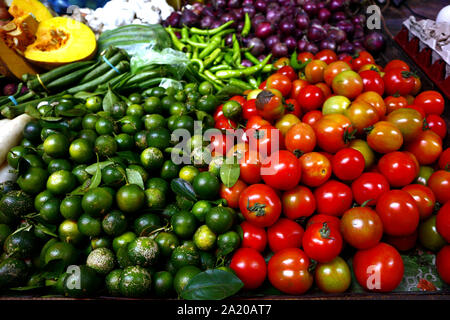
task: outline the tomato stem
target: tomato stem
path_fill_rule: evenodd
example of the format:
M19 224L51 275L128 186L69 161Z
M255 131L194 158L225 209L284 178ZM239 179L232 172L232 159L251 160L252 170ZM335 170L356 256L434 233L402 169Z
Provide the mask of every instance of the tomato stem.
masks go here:
M250 206L250 202L248 198L247 207L247 209L251 212L255 212L255 215L259 217L259 216L263 216L266 214L265 209L266 205L257 202L252 205L254 206Z

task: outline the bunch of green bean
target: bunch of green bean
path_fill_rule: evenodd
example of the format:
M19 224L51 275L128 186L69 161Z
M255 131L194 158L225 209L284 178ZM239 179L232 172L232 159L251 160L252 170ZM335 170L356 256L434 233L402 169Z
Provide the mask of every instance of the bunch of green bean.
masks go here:
M211 82L218 91L227 84L234 85L239 87L245 90L258 88L261 82L261 73L267 73L273 71L274 67L268 63L272 57L269 55L261 62L249 52L249 48L245 48L241 46L233 28L230 28L234 21L230 21L214 29L200 29L195 27L176 29L170 26L165 29L169 34L175 48L186 53L191 62L191 65L202 79ZM248 14L246 14L245 23L240 36L245 37L249 33L251 26L251 22ZM232 33L232 48L225 45L225 36ZM246 67L241 64L242 56L251 61L254 65L250 67Z

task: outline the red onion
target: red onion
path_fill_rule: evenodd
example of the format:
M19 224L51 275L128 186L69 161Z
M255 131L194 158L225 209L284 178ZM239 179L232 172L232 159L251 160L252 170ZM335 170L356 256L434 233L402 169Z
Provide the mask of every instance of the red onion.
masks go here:
M3 88L3 95L8 96L14 95L17 90L17 84L11 83L6 85Z
M266 17L267 21L269 21L273 24L276 24L281 20L282 16L282 11L280 10L274 9L270 9L272 10L267 10Z
M242 5L245 6L253 6L253 0L243 0Z
M356 27L355 27L353 35L353 40L361 40L363 39L365 35L364 30L362 27L358 26Z
M239 34L243 29L244 25L244 21L240 21L239 23L238 21L236 28L236 30Z
M331 0L328 6L328 8L332 11L336 11L341 10L344 6L344 0Z
M328 31L328 38L333 41L335 41L338 45L344 42L347 38L346 33L342 30L335 28L333 28Z
M256 37L255 37L251 39L250 39L247 44L247 47L250 48L250 53L255 56L261 55L264 51L265 50L265 46L262 40Z
M351 18L351 20L354 25L361 25L359 26L363 27L366 21L366 17L364 15L360 14L357 15Z
M385 38L383 34L375 31L370 33L365 37L364 43L364 47L370 52L373 53L377 53L383 50L385 46Z
M273 29L271 23L267 22L262 22L264 23L261 23L257 26L255 34L257 37L265 39L273 33Z
M222 24L223 23L219 20L214 20L211 25L210 28L213 29L214 29L221 26Z
M318 24L312 24L309 29L307 35L309 41L316 42L320 41L326 38L327 34L326 30L320 25Z
M200 27L203 29L208 29L210 27L214 20L211 16L205 16L201 19L200 23Z
M353 44L348 41L344 41L340 46L339 44L337 52L340 53L352 53L354 51L354 47Z
M225 45L231 47L233 43L233 34L230 34L226 35L224 39L225 41Z
M264 16L260 14L256 14L251 21L252 22L252 26L253 30L256 30L257 26L261 23L266 21L265 17Z
M297 45L297 42L295 38L291 36L289 36L284 39L284 43L287 47L289 52L291 52L295 50Z
M316 15L318 11L318 8L315 2L309 1L307 1L303 6L303 8L305 11L310 17Z
M254 64L252 62L246 59L244 59L241 61L241 65L246 67L250 67Z
M269 36L264 42L264 43L266 47L267 48L271 49L275 44L280 42L280 38L276 35L271 35L273 36Z
M290 19L286 19L279 24L279 28L281 32L287 35L292 34L295 28L295 22Z
M259 61L263 61L267 56L268 55L262 54L257 57L257 58Z
M233 8L239 8L241 4L240 5L240 0L228 0L228 7Z
M331 21L336 22L346 19L346 15L345 12L339 11L338 12L334 12L331 17Z
M318 14L318 18L322 23L326 23L330 18L331 17L331 13L328 9L324 8L323 8L319 10Z
M255 15L255 11L256 11L253 5L247 5L243 6L243 11L245 16L245 13L249 13L248 14L251 19Z
M195 14L192 10L186 9L184 10L183 10L180 21L181 26L186 25L184 26L191 27L196 26L199 22L199 18L197 14Z
M328 49L334 51L336 51L337 46L335 41L329 39L325 39L320 42L319 47L320 50Z
M243 10L243 8L234 8L232 12L236 19L240 21L240 20L244 20L244 16L245 14Z
M352 35L354 31L354 27L350 20L341 20L343 21L339 21L336 25L337 27L347 33L347 35Z
M220 9L225 8L227 4L226 1L227 0L213 0L213 5L216 9Z
M314 54L316 54L319 50L320 49L316 45L312 43L308 43L305 48L305 51L310 52Z
M215 15L213 9L210 7L204 7L202 11L201 12L202 15L205 16L215 17Z
M301 39L297 41L297 51L299 52L301 52L305 51L308 44L308 41Z
M180 22L181 14L177 12L172 12L171 14L165 21L167 24L167 26L178 27Z
M232 26L235 27L237 22L236 21L236 17L235 19L234 15L231 12L223 14L220 18L221 23L223 24L232 20L234 20L234 24L233 22Z
M308 28L310 23L309 17L307 14L303 13L302 14L298 14L295 21L297 28L301 29L299 30L304 30Z
M282 43L279 42L275 44L271 49L272 52L274 57L284 57L288 55L288 49L286 45Z
M254 4L254 5L256 9L257 10L261 12L265 12L267 9L267 2L264 0L256 0Z

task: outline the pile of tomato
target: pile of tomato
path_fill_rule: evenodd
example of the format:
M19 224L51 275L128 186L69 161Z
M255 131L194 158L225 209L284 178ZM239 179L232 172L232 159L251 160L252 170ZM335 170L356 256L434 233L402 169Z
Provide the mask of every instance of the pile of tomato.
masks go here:
M358 283L366 290L385 292L395 290L404 276L404 265L400 253L420 246L437 254L436 268L443 281L450 284L450 149L442 147L447 135L447 128L443 117L444 99L438 91L421 91L421 81L404 61L394 59L382 68L368 52L360 52L357 57L339 56L325 49L315 55L305 52L297 55L298 62L306 66L296 71L285 57L277 61L278 70L267 78L258 89L246 91L243 96L236 96L218 107L214 116L217 128L223 130L225 139L212 142L213 151L218 154L235 156L239 159L240 179L231 187L222 186L221 195L231 207L239 209L246 221L241 224L243 239L241 247L232 258L230 266L248 289L258 288L267 280L276 288L287 294L303 294L315 284L325 293L345 292L351 285L351 270L345 258L351 257L352 270ZM242 128L244 135L239 143L227 143L225 131ZM277 161L271 174L261 172L273 162ZM248 137L256 137L256 143L250 144Z

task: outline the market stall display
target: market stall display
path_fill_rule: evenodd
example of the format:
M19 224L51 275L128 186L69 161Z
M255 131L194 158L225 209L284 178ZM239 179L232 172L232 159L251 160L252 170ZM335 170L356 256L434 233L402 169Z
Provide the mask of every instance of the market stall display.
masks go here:
M60 295L77 298L95 296L144 298L221 299L233 296L244 297L286 295L428 291L449 292L450 197L449 152L444 96L438 91L422 87L422 80L408 63L400 58L382 62L375 54L382 46L369 53L352 30L354 46L351 50L325 46L322 39L313 39L308 35L327 11L334 17L357 3L311 1L286 7L313 21L291 49L254 51L259 38L269 39L258 28L265 23L249 7L269 15L269 2L224 3L235 16L225 18L217 7L196 4L172 15L162 24L130 24L99 33L98 38L83 35L84 26L69 35L73 42L96 44L72 57L69 45L61 47L70 59L49 54L37 73L24 71L14 80L2 78L4 96L0 96L1 145L0 243L4 249L0 261L0 289L7 294ZM37 31L22 51L11 41L2 42L26 63L37 64L26 52L41 46L40 29L51 35L75 21L67 17L49 17L38 22ZM216 24L204 25L207 17L218 16ZM305 33L309 39L304 48L298 45ZM347 23L345 14L338 24L345 30ZM287 16L278 4L270 9ZM245 44L252 31L253 45ZM349 24L361 25L364 17ZM170 20L178 17L185 25Z

